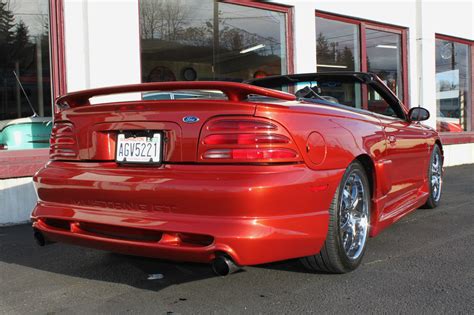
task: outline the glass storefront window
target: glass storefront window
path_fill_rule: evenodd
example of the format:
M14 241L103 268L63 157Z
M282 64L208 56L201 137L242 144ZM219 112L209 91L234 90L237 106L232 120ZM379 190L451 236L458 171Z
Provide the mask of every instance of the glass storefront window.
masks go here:
M51 117L52 113L51 96L50 65L49 36L49 1L45 0L32 1L22 0L12 0L8 1L0 1L0 151L39 148L49 148L49 136L51 129Z
M183 81L204 80L216 80L239 81L253 78L287 73L286 20L286 13L208 0L191 0L177 1L155 0L140 0L142 82L185 80Z
M317 72L344 71L357 71L372 72L378 75L397 96L402 100L406 98L406 92L403 87L405 74L403 68L404 54L402 38L405 30L397 27L385 26L353 19L334 16L324 13L316 13L316 50ZM352 85L352 88L345 88L340 92L349 97L345 99L351 99L345 104L358 108L363 108L375 112L388 115L393 115L375 92L365 89L361 90L360 85ZM366 38L362 42L361 38Z
M357 25L328 19L320 17L316 17L316 50L317 72L345 71L360 71L360 49L359 30ZM359 84L341 84L338 90L333 90L332 93L338 93L338 99L342 98L341 103L351 107L361 108L361 88Z
M340 71L360 71L359 40L359 31L357 25L318 17L316 17L316 50L317 72Z
M468 130L468 104L470 104L470 66L469 62L470 56L470 45L442 39L436 39L436 88L437 110L437 130L443 132L460 132Z
M367 71L377 74L396 95L401 99L403 99L403 91L402 76L403 76L401 40L401 34L370 29L366 29L366 46L365 44L367 59ZM378 102L374 95L369 94L369 108L372 100Z

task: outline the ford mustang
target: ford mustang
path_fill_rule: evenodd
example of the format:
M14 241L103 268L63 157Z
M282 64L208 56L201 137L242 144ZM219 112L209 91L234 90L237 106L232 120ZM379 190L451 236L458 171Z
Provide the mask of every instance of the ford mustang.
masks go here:
M361 262L367 247L367 240L418 207L436 208L441 199L443 148L436 131L420 122L429 118L429 112L421 107L407 108L377 75L369 73L335 72L276 76L252 80L245 83L223 82L176 82L150 83L94 89L70 93L57 99L55 120L51 135L50 160L34 177L39 200L32 214L34 236L40 245L62 242L127 254L172 260L211 263L216 274L225 275L243 266L297 258L311 271L342 273L354 270ZM95 97L119 93L174 92L195 91L190 99L142 99L91 104Z

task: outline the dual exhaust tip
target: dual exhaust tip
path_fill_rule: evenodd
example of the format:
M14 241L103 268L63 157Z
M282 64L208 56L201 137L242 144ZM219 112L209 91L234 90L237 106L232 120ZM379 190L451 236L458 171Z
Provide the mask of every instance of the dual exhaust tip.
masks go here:
M212 269L216 275L221 276L226 276L241 270L241 267L236 264L228 255L221 254L214 259L211 264ZM53 243L45 238L43 234L38 230L34 228L34 238L36 242L39 246L44 246Z
M39 230L35 229L34 228L34 233L33 235L36 243L40 246L45 246L51 244L55 243L54 242L47 240L44 236Z
M235 264L235 262L228 256L224 254L218 256L212 261L211 265L212 269L216 275L221 276L226 276L241 270L241 267Z

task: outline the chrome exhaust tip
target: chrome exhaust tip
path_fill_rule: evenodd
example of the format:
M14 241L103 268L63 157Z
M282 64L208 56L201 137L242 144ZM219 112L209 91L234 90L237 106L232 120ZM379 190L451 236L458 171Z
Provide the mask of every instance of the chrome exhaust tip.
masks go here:
M212 269L216 275L221 276L226 276L232 273L234 273L242 269L241 268L241 267L235 264L231 258L226 255L220 255L215 258L211 263Z

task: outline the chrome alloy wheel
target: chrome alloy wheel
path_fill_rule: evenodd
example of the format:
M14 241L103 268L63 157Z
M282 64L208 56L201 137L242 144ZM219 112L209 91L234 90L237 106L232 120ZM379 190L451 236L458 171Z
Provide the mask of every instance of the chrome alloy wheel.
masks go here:
M363 251L367 239L369 224L369 204L368 206L369 199L367 195L369 192L365 189L361 178L357 172L352 172L347 178L343 186L343 190L339 208L340 210L339 220L340 232L340 236L343 248L347 257L352 260L357 260Z
M432 160L431 167L431 182L432 192L431 190L433 201L437 202L440 200L442 184L442 171L441 158L439 153L435 151L435 153Z

